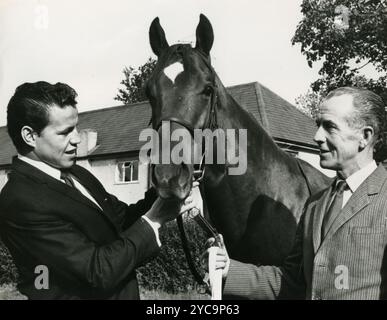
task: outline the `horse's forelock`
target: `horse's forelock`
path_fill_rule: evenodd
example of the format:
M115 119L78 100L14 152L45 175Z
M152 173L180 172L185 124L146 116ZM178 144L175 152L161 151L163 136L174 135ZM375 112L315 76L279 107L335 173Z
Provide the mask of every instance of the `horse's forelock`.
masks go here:
M160 69L163 69L169 65L175 62L182 62L184 65L188 63L189 59L190 58L198 53L201 58L205 60L205 56L202 56L201 52L192 47L190 44L177 44L168 48L168 50L163 56L159 58L159 65Z
M204 54L200 49L194 48L189 44L176 44L169 47L159 58L155 71L153 75L157 77L157 75L163 72L169 66L177 62L182 63L185 70L192 70L191 64L192 66L193 61L197 61L199 65L205 65L204 69L208 69L211 79L211 81L215 83L216 79L216 73L211 65L210 57ZM198 71L203 70L200 66Z

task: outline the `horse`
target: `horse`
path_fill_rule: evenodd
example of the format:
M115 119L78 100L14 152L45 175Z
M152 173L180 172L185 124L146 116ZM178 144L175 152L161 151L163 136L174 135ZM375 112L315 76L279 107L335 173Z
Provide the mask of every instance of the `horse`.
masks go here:
M204 163L205 170L201 183L206 210L209 220L222 235L230 257L246 263L272 265L281 265L291 249L295 236L296 229L306 201L310 195L326 188L332 180L312 166L283 152L251 114L244 110L228 93L211 64L210 52L214 39L213 29L209 20L202 13L196 31L196 47L186 44L169 45L158 17L152 21L149 31L150 46L158 59L154 70L146 84L146 93L152 109L151 125L161 137L163 129L162 123L168 122L171 131L178 129L188 130L192 134L193 129L231 129L236 130L247 129L247 166L244 174L229 174L231 163ZM195 163L152 164L152 183L161 198L184 200L190 193L195 170ZM241 143L240 138L235 140L237 146ZM174 75L170 74L169 69L175 69ZM214 148L220 144L214 143Z

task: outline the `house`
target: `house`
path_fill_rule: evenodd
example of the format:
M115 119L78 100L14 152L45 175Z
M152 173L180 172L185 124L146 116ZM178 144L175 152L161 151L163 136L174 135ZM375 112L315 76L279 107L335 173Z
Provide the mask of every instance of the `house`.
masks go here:
M81 143L78 149L78 163L91 171L103 184L108 191L127 203L132 203L142 198L145 192L149 187L149 165L139 163L139 151L143 143L138 138L141 130L148 127L152 109L147 101L133 104L84 112L79 114L79 124L78 128L81 134ZM313 120L302 113L289 103L267 88L256 82L227 87L227 89L237 102L253 115L281 148L294 156L305 160L317 168L332 176L334 172L321 169L319 165L318 149L313 139L316 128ZM0 189L5 185L10 168L11 160L16 153L5 127L0 127Z

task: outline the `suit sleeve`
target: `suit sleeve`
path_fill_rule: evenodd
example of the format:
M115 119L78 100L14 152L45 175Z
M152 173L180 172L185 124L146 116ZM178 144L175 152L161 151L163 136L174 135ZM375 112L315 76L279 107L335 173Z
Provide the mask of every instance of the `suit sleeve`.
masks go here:
M144 199L138 201L137 203L129 205L117 199L114 195L110 195L112 205L114 209L113 209L117 216L117 220L119 225L121 226L122 230L126 230L129 227L138 219L148 211L152 206L157 197L157 194L154 188L150 188L145 194Z
M8 220L3 225L7 230L7 244L14 248L18 252L23 252L31 257L31 261L43 264L52 269L71 285L90 288L99 292L108 294L113 291L140 265L158 253L159 249L151 228L148 223L139 219L130 227L119 235L118 239L106 245L99 245L88 238L70 222L55 219L50 221L28 221L24 223ZM33 215L33 212L24 212L25 216Z
M296 233L295 240L291 253L285 260L284 265L280 267L272 266L257 266L240 262L235 260L231 260L228 274L224 286L224 295L227 296L237 298L264 300L283 299L304 299L306 289L303 270L303 243L304 221L304 213L300 220Z

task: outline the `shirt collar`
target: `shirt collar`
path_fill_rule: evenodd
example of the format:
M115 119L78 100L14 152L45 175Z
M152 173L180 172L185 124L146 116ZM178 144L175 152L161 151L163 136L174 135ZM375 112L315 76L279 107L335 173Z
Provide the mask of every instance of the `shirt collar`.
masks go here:
M49 175L54 178L58 180L60 180L60 170L56 168L52 167L45 163L41 161L37 161L29 158L22 155L18 154L18 159L19 159L31 165Z
M346 179L346 181L348 185L352 192L352 193L356 191L356 190L366 179L377 167L377 165L375 161L374 160L368 164L364 167L354 173Z

